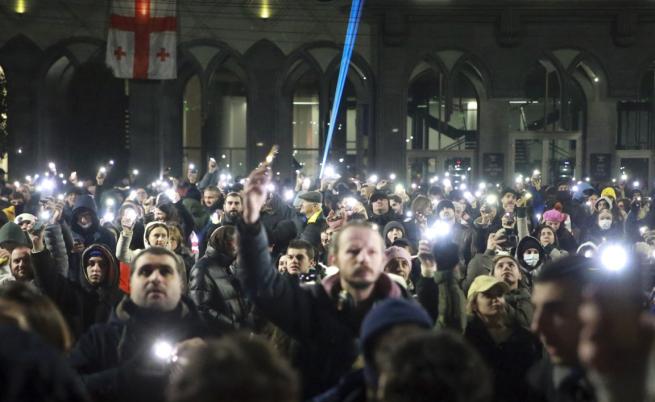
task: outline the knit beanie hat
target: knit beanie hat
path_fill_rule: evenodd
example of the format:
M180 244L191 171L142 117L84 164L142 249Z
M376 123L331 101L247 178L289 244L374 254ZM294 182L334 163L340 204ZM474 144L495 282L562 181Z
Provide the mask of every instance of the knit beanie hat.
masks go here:
M551 221L562 222L565 220L565 216L559 211L556 209L552 209L545 212L544 211L543 217L543 221Z
M405 249L397 246L391 246L385 250L384 255L384 259L383 266L385 266L392 260L396 258L401 258L407 261L407 262L411 267L411 256L409 252Z

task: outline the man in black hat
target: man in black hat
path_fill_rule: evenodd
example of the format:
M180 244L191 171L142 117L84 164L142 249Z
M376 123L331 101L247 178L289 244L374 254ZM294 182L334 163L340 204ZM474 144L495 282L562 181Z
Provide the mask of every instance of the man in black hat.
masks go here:
M300 213L305 216L305 221L302 225L299 238L308 242L317 249L320 245L320 234L327 226L326 220L323 214L322 205L322 196L320 192L314 191L310 191L303 194L298 197L301 201L301 204L299 208Z
M369 214L369 221L377 225L381 233L387 223L394 221L403 222L403 217L395 213L390 207L389 195L385 192L381 190L374 191L369 200L369 205L371 210L371 214Z

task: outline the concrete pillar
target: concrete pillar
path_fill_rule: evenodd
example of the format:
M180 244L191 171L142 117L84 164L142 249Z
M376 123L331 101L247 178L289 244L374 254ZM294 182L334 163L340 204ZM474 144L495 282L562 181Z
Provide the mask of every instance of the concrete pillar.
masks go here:
M407 76L405 69L406 49L402 47L392 47L384 46L380 48L379 61L376 116L376 126L377 130L370 138L375 143L368 146L374 149L374 153L369 155L369 161L375 160L374 168L378 174L386 175L391 172L395 172L401 177L405 177L406 165L405 139L406 135L406 100Z
M504 154L504 167L506 181L509 176L510 167L510 155L506 152L509 148L509 133L510 129L509 118L509 105L507 99L489 99L480 101L479 121L478 159L476 177L479 179L483 174L483 157L484 153L500 153Z
M615 156L614 153L616 146L616 138L618 126L617 99L606 99L590 101L587 106L587 116L586 141L584 150L585 160L585 176L590 170L590 154L595 153L611 153L614 160Z

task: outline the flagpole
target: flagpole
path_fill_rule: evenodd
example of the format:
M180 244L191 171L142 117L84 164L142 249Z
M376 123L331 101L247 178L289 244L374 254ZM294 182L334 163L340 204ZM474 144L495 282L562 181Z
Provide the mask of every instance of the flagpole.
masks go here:
M164 96L164 80L160 80L159 91L159 107L157 113L157 125L159 144L159 162L160 180L163 180L164 170L164 144L163 125L162 123L164 104L163 100Z

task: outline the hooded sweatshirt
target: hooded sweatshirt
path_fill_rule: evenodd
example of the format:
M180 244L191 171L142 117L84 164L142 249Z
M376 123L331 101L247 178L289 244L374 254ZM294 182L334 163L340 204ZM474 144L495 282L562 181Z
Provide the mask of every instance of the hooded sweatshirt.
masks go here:
M106 229L101 226L97 214L97 208L94 199L89 195L79 195L76 199L73 209L71 228L74 233L74 237L82 242L87 247L93 244L103 244L113 253L116 249L116 241L113 235ZM92 224L87 228L83 228L77 222L79 214L86 211L91 212Z
M83 251L81 260L80 275L79 282L83 290L83 299L80 304L82 311L82 331L84 331L94 324L107 322L113 310L122 297L122 292L118 289L119 273L118 262L111 252L104 246L99 244L94 244ZM108 262L102 283L96 287L90 284L86 268L89 258L98 253Z
M519 263L524 271L534 271L542 267L545 262L547 257L544 249L536 238L531 236L526 236L518 243L516 251L516 258ZM530 265L525 261L524 256L525 252L531 248L537 249L539 254L539 258L536 264Z

